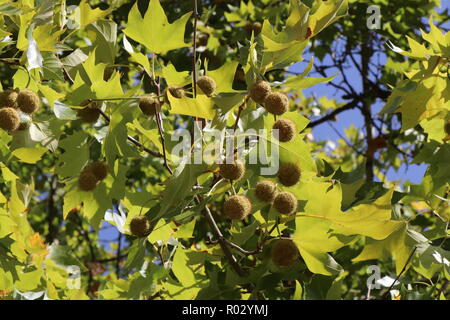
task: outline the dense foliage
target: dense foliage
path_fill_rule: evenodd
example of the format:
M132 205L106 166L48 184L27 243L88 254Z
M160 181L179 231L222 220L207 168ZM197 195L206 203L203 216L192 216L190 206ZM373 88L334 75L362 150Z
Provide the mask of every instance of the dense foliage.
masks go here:
M0 299L449 299L450 271L449 233L450 131L450 32L443 27L449 12L438 9L440 0L306 0L184 1L78 0L0 0L0 169ZM347 110L358 110L364 120L364 128L349 127L337 142L317 141L313 133L324 123L334 124ZM388 173L416 164L428 167L421 183L389 180ZM374 5L382 12L382 23L378 29L367 28L368 7ZM304 90L326 82L334 96L305 95ZM379 271L380 287L367 287L369 265ZM99 236L111 227L119 231L119 238L106 241ZM289 67L303 61L301 73ZM357 71L349 80L349 68Z

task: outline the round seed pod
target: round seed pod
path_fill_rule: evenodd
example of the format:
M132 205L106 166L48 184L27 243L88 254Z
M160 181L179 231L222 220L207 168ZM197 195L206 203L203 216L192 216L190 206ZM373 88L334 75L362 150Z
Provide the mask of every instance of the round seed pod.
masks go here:
M0 108L7 107L13 108L17 109L18 107L17 102L18 92L15 90L8 89L0 93Z
M86 170L92 173L96 176L97 180L100 181L106 178L108 174L108 168L106 164L100 160L89 165L85 170Z
M17 104L21 111L28 114L32 114L36 112L40 107L40 101L39 97L36 93L31 90L27 89L22 89L19 93L16 100Z
M255 36L256 36L261 32L262 28L262 24L259 22L248 22L245 27L246 31L250 36L253 31Z
M267 111L275 115L281 115L288 111L289 103L288 97L284 94L279 92L273 92L268 95L264 101L264 106Z
M158 99L149 94L147 95L141 96L139 100L139 107L144 114L148 116L152 116L156 114L156 112L159 112L159 103Z
M1 128L6 131L14 131L19 128L20 122L20 118L19 114L16 109L9 107L5 107L0 109L0 128Z
M91 108L87 107L83 109L79 109L77 112L77 116L82 122L87 123L96 123L100 116L100 111L96 108Z
M90 191L94 190L97 184L98 180L97 178L92 172L84 170L85 171L82 171L79 177L78 184L79 188L83 191Z
M291 193L289 192L281 192L276 195L273 205L277 212L281 214L288 215L290 215L296 212L297 208L297 200L295 196Z
M271 252L271 258L275 265L282 267L288 267L294 264L298 260L300 256L299 251L297 247L293 241L289 239L280 239L276 240L272 247Z
M450 121L447 121L446 125L445 123L445 131L447 135L450 135Z
M151 227L150 222L147 218L147 217L143 215L141 215L133 217L130 223L130 230L133 235L140 238L148 236L151 232Z
M291 120L287 119L278 119L273 126L273 129L277 129L278 131L278 140L281 142L287 142L291 141L294 137L296 133L296 129L295 125Z
M202 91L205 95L210 96L215 92L216 88L216 83L214 79L208 76L201 76L197 81L197 85Z
M171 94L173 97L177 98L181 99L180 98L184 97L185 93L184 89L181 87L173 86L169 86L167 89Z
M225 217L232 220L242 220L250 214L252 207L250 200L246 196L242 195L234 195L225 200L223 207L223 212Z
M230 180L235 181L239 180L244 176L245 172L245 165L242 163L237 161L229 164L225 163L219 165L219 172L222 177Z
M268 95L271 93L271 87L269 82L261 80L258 80L258 81L254 83L250 89L250 96L252 100L259 104L263 104Z
M298 183L300 179L301 175L301 171L298 165L294 163L286 163L281 165L278 171L278 178L281 184L285 186L292 186Z
M181 87L174 86L170 86L166 88L164 92L164 99L165 103L170 104L170 102L168 97L168 93L169 91L171 95L176 98L179 99L183 98L185 96L185 92L183 88Z
M271 181L267 180L263 180L263 181L258 182L255 189L255 193L257 197L260 201L265 202L271 203L274 201L276 194L276 184Z

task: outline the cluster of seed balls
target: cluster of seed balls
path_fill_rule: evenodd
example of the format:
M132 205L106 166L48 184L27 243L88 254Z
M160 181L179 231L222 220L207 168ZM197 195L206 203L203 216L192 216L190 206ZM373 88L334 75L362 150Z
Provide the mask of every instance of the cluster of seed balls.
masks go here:
M41 102L38 95L30 89L16 90L9 89L0 93L0 128L6 131L11 132L22 129L25 129L27 123L21 123L20 111L30 115L36 112L40 108Z
M263 180L258 182L255 188L255 195L261 202L272 203L276 211L283 215L291 215L295 213L297 209L297 198L290 192L286 191L278 192L276 184L272 181L268 180ZM250 199L244 195L233 195L224 202L223 211L225 217L234 220L243 220L249 215L252 209L252 205ZM298 165L294 163L285 163L280 166L277 176L279 182L286 187L293 186L300 181L301 171ZM219 172L222 177L229 180L234 181L240 180L245 174L245 166L242 162L236 161L233 163L224 163L219 166Z
M280 116L288 111L289 104L289 100L287 96L280 92L273 92L270 85L267 81L259 80L254 83L250 89L249 93L252 100L261 105L270 113L276 116ZM278 119L273 126L273 129L279 129L279 141L284 142L288 142L292 140L296 133L296 126L290 119Z
M278 191L276 183L270 180L262 180L257 183L255 189L255 195L261 201L267 203L271 203L276 211L282 215L293 215L297 210L297 200L294 194L288 191ZM262 105L268 112L277 116L281 115L288 111L289 103L287 96L280 92L273 92L269 83L265 81L259 80L250 88L249 95L257 103ZM291 239L279 239L274 242L271 252L272 261L278 266L285 267L292 265L298 259L299 255L298 249ZM233 220L243 220L252 212L252 204L250 199L246 195L239 194L231 196L224 201L223 208L223 213L226 218ZM290 187L295 185L299 182L301 175L301 171L299 167L296 163L285 163L280 166L277 176L278 180L283 186ZM219 166L219 172L222 177L231 181L237 181L244 177L245 173L245 166L242 162L236 161L233 163L224 163ZM278 140L281 142L288 142L295 138L296 132L296 126L290 119L278 119L272 127L278 130Z
M297 199L293 193L286 191L278 192L276 184L269 180L262 180L257 183L255 189L255 195L261 201L267 203L271 203L277 212L282 215L293 215L297 210ZM252 202L246 195L239 194L228 197L224 202L223 207L223 216L232 220L243 220L252 212ZM295 244L289 239L280 239L275 241L271 253L273 262L278 266L285 267L292 265L299 258L299 253ZM301 171L298 165L294 163L284 163L279 169L277 177L279 182L283 185L289 187L298 183L301 175ZM236 161L230 164L224 163L219 166L219 172L222 177L229 180L234 181L240 180L245 174L245 166L242 162Z
M101 161L96 162L92 163L85 167L81 172L79 176L78 183L80 190L85 191L91 191L95 189L98 183L107 177L108 173L108 168L105 163Z

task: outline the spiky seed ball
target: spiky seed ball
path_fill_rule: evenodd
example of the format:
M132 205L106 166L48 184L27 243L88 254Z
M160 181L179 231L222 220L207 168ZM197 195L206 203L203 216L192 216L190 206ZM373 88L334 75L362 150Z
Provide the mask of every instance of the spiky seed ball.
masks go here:
M267 82L262 80L259 80L255 83L254 83L250 89L250 96L252 100L259 104L263 104L268 95L271 93L271 88L270 83Z
M241 162L237 161L233 163L224 163L219 165L219 172L222 177L230 180L235 181L239 180L244 176L245 172L245 165Z
M137 216L133 217L130 223L130 230L133 235L137 237L144 237L148 236L151 232L151 226L149 221L146 216L142 215Z
M271 251L271 258L274 263L275 264L280 267L288 267L295 263L300 256L299 252L297 247L293 241L289 239L278 239L273 245Z
M182 98L185 94L184 89L180 87L174 86L169 86L167 89L171 94L173 97L178 98Z
M159 111L159 100L151 95L145 95L140 97L139 102L139 107L144 114L150 116L155 115L157 111L158 113Z
M19 114L16 109L10 107L0 108L0 128L1 128L6 131L14 131L19 127L20 123L20 118Z
M210 96L215 92L216 88L216 83L214 79L208 76L201 76L197 81L197 83L198 87L202 90L205 95Z
M225 217L232 220L242 220L250 214L252 207L250 200L246 196L242 195L234 195L225 200L223 207L223 212Z
M445 131L447 135L450 135L450 121L448 121L445 125Z
M22 112L29 114L35 113L39 108L40 106L40 101L39 97L36 93L31 90L27 89L22 89L19 93L16 101L18 106Z
M294 137L296 133L296 127L294 123L291 120L287 119L278 119L273 126L273 129L278 129L278 140L281 142L287 142L291 141Z
M263 181L258 182L255 189L255 193L258 199L264 202L272 203L276 195L276 184L271 181L267 180L263 180Z
M102 161L98 161L89 165L86 169L88 171L89 171L94 174L99 181L100 181L106 178L108 174L108 169L107 165L103 162Z
M100 111L97 109L89 108L85 108L77 111L77 116L82 122L89 123L96 123L100 116Z
M97 184L98 180L97 178L92 172L84 170L85 171L82 171L79 177L78 183L79 187L82 191L90 191L94 190Z
M301 173L301 171L298 165L294 163L286 163L281 165L278 171L278 178L281 183L285 186L292 186L298 183L300 179Z
M14 90L9 89L0 93L0 108L7 107L15 108L17 109L18 107L17 102L18 92Z
M296 212L297 208L297 200L295 196L291 193L289 192L282 192L277 194L274 200L273 205L276 210L281 214L288 215L290 215Z
M288 97L284 94L279 92L273 92L268 95L264 101L264 106L267 111L275 115L281 115L288 111L289 103Z
M255 35L255 36L259 34L262 30L262 24L259 22L254 22L252 26L253 31Z

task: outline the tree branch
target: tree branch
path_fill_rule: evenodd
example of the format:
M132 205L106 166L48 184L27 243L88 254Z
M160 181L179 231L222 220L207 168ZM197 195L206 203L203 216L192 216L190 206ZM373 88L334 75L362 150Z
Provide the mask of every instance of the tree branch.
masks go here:
M415 246L413 250L407 260L404 266L401 271L395 279L394 281L386 292L382 295L381 299L385 299L387 295L391 290L395 284L401 276L406 270L406 269L413 257L417 249L417 246Z
M241 268L237 261L235 257L232 253L229 247L229 242L224 237L222 233L218 227L213 216L211 212L207 206L205 206L203 212L204 210L204 215L207 221L221 248L225 256L237 274L241 277L247 276L247 272ZM198 196L195 196L195 200L199 205L201 201Z
M193 50L192 66L193 74L193 86L194 98L196 97L197 93L197 57L196 53L197 49L197 33L198 13L198 9L197 0L193 0L194 8L194 29Z
M323 123L333 119L339 114L345 111L355 108L359 102L359 99L354 99L354 100L350 102L343 106L336 109L327 115L315 121L310 122L307 127L312 128Z

